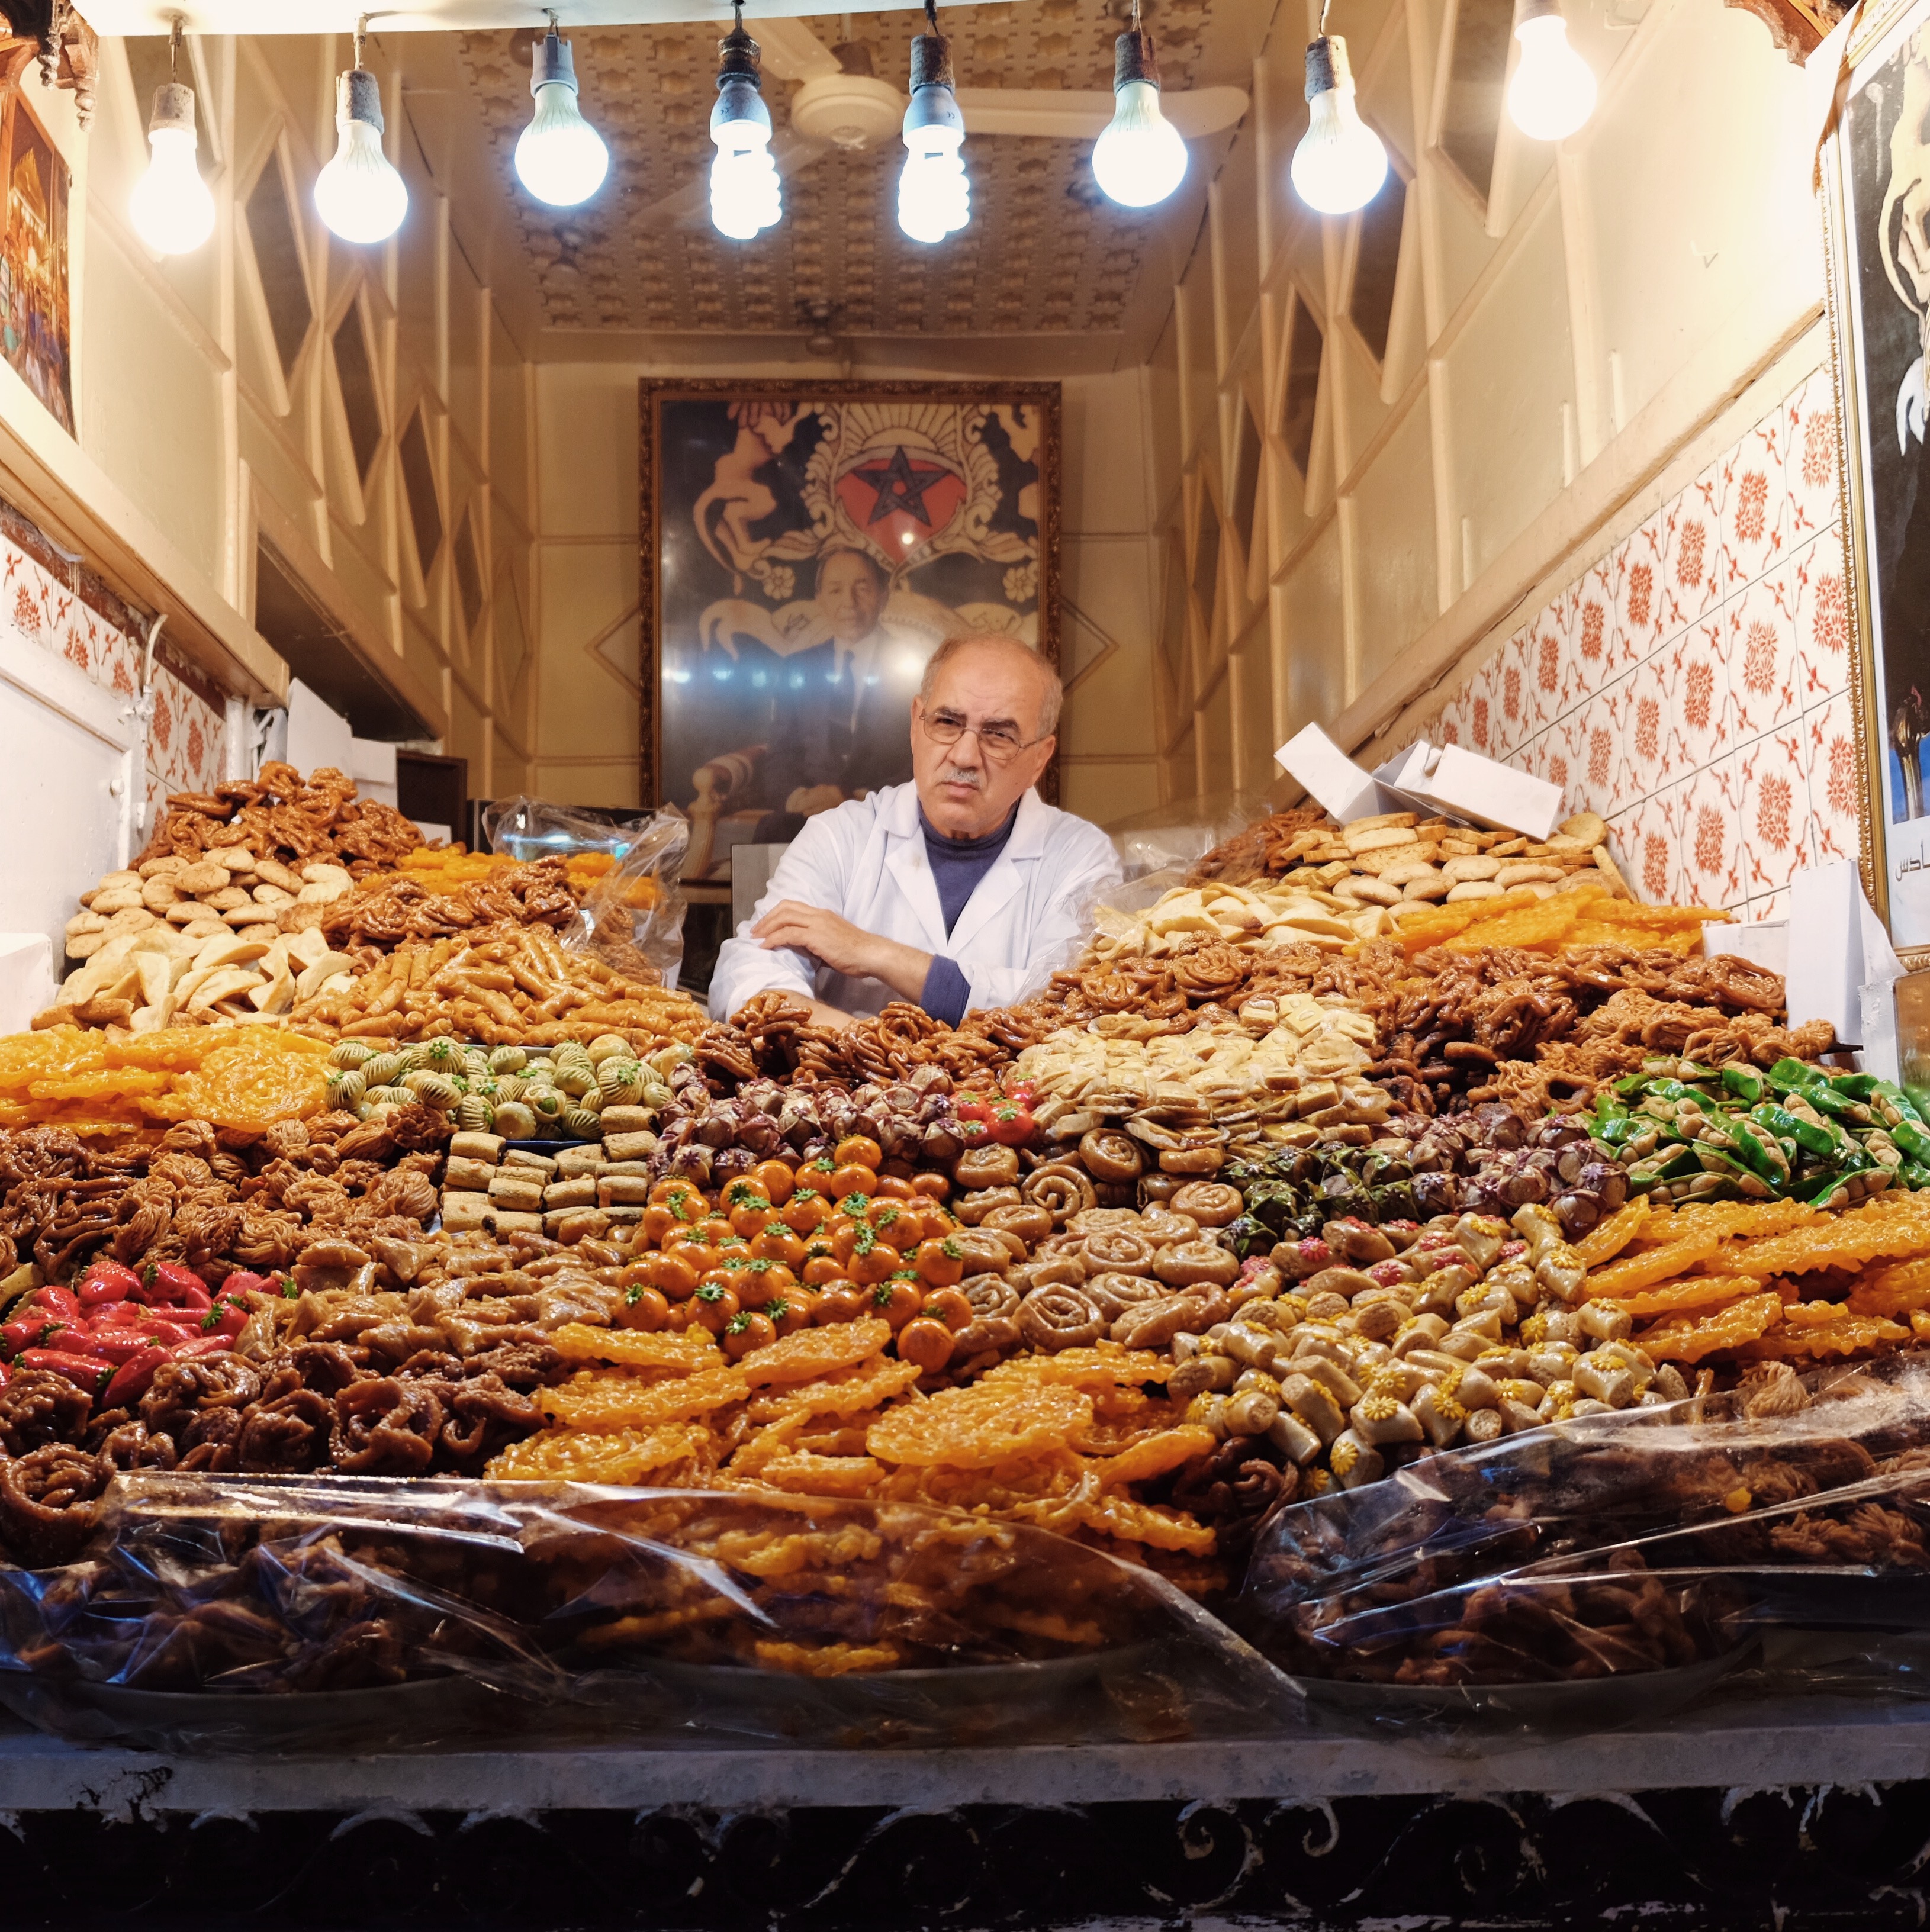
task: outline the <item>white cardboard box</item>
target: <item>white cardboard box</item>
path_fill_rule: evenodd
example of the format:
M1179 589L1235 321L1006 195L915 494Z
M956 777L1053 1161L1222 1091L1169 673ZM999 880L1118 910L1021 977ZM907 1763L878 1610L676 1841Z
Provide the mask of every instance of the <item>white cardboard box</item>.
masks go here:
M1370 773L1347 757L1318 724L1309 724L1276 752L1276 760L1342 824L1355 818L1411 809L1424 816L1436 814L1539 839L1547 837L1563 815L1562 793L1550 782L1455 746L1434 747L1424 740Z
M1549 782L1455 746L1433 746L1423 739L1412 747L1392 782L1397 789L1430 806L1493 830L1503 830L1538 840L1547 838L1565 815L1562 790Z

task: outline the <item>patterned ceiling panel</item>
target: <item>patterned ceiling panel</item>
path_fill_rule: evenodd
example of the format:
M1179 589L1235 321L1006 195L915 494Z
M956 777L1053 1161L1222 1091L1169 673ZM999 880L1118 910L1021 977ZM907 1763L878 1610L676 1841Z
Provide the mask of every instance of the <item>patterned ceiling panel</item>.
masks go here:
M906 239L896 224L896 179L904 152L895 139L866 154L821 148L814 161L785 178L784 220L751 243L732 243L711 230L701 187L713 151L708 136L718 28L585 29L573 37L584 111L611 146L611 175L600 195L578 211L547 211L514 186L511 154L530 114L528 33L459 35L461 67L481 110L540 290L546 326L557 329L789 334L810 328L817 308L838 335L983 335L1115 331L1137 282L1151 224L1103 200L1091 177L1086 142L967 135L974 212L968 230L932 249ZM942 18L963 87L1109 88L1118 18L1091 0L1018 0L1007 6L948 8ZM902 88L919 13L824 17L808 22L828 48L854 35L869 47L876 73ZM1208 21L1211 0L1163 0L1147 20L1157 35L1164 84L1187 86ZM767 74L765 94L780 131L788 121L788 86ZM667 219L663 204L695 183L695 213Z

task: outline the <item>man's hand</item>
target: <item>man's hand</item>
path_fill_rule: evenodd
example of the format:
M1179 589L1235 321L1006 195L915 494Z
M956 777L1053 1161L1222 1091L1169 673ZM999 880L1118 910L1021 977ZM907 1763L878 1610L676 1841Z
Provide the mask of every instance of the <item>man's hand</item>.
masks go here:
M807 952L833 970L848 977L871 977L880 980L903 998L914 1000L920 997L932 962L932 955L866 932L833 912L788 900L776 906L750 929L766 950L790 949Z

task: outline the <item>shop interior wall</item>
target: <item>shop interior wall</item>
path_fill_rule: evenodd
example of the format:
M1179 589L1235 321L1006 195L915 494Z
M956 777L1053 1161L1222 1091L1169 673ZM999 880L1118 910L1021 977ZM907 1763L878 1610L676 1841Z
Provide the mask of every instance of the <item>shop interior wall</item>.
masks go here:
M1463 679L1615 540L1629 506L1742 394L1763 422L1823 358L1821 240L1807 182L1812 151L1802 75L1752 16L1703 0L1570 0L1571 38L1604 80L1593 119L1559 151L1521 137L1502 115L1510 0L1337 0L1328 24L1349 40L1364 110L1388 143L1389 182L1362 214L1322 220L1292 196L1286 166L1304 125L1301 58L1314 10L1284 0L1254 70L1254 107L1227 156L1149 374L1159 610L1156 670L1159 785L1169 800L1238 785L1286 796L1271 752L1314 719L1355 748Z
M455 170L436 114L437 36L371 40L368 62L382 80L391 151L410 188L410 216L392 244L361 249L330 237L313 208L313 182L334 147L334 76L350 55L345 38L191 38L185 56L200 108L202 166L219 210L214 239L193 254L157 260L133 234L124 212L147 155L144 130L153 88L167 75L164 40L107 40L92 131L74 128L71 98L29 88L74 167L76 415L80 444L245 616L255 615L259 540L270 540L333 620L373 652L399 658L448 720L436 748L467 758L472 796L519 790L528 782L533 650L531 374L488 285L487 230L466 226L445 190Z
M639 632L638 383L642 376L678 373L633 363L545 362L536 370L540 652L537 678L534 784L542 795L612 807L638 802L640 707L648 656ZM1061 732L1061 798L1067 808L1103 824L1159 803L1152 691L1154 616L1147 372L1130 370L1063 380L1061 668L1068 693ZM813 380L839 374L836 366L794 361L744 367L734 374ZM867 368L863 376L931 376L931 371Z

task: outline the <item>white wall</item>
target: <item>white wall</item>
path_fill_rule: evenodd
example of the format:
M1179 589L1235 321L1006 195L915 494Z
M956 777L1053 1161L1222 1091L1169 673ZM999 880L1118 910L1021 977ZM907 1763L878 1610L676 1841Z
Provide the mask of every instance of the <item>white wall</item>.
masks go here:
M1277 778L1270 747L1316 718L1352 746L1368 739L1508 623L1566 560L1583 560L1621 508L1816 318L1822 299L1822 244L1808 188L1802 77L1750 15L1706 0L1568 0L1571 38L1604 78L1595 117L1557 153L1501 126L1490 192L1480 196L1442 148L1460 0L1342 0L1330 24L1349 39L1363 109L1390 146L1390 194L1408 185L1386 356L1378 363L1349 316L1362 218L1320 220L1292 196L1286 166L1305 123L1300 79L1308 10L1284 0L1253 74L1256 104L1220 176L1149 377L1160 539L1160 754L1168 796L1214 790L1223 760L1252 788ZM1283 419L1289 327L1298 304L1323 334L1311 459L1304 476L1288 457ZM1257 508L1250 530L1234 527L1238 423L1250 406L1265 437Z

